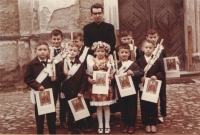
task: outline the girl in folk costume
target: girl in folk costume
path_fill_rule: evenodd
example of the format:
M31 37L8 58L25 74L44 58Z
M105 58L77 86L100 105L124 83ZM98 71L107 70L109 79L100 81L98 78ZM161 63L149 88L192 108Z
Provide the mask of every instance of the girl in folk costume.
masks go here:
M109 81L110 81L109 85L108 94L91 94L90 105L93 106L97 106L97 116L99 124L98 131L98 133L103 133L103 121L102 116L103 118L102 110L104 110L105 116L105 133L110 133L110 123L109 125L110 117L110 109L109 105L113 104L116 102L115 95L113 80L114 78L113 74L114 72L114 63L111 54L108 58L108 55L110 51L110 45L107 44L107 43L100 41L96 42L94 42L91 48L95 53L93 54L97 57L94 57L90 55L88 55L87 60L87 65L88 73L92 75L93 71L98 71L109 72ZM98 80L94 80L89 74L88 79L89 83L91 84L90 87L90 92L92 92L92 85L98 83Z

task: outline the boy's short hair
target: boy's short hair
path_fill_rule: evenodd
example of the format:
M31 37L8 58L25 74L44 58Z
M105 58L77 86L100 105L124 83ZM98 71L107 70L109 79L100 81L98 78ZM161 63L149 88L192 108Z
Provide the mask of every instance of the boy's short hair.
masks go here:
M81 32L74 32L73 35L73 39L78 39L79 37L80 41L84 41L84 38Z
M131 36L132 38L132 32L129 30L124 30L120 32L120 37L122 37Z
M115 48L116 52L119 52L120 49L128 49L130 52L130 46L126 43L122 43L124 44L121 44Z
M61 30L55 29L57 30L53 30L50 34L50 37L55 36L61 35L62 38L63 36L63 34Z
M72 42L71 42L67 45L73 47L77 47L77 50L79 50L79 46L76 44Z
M41 41L37 43L35 47L35 51L36 50L38 46L44 45L47 46L47 47L49 51L49 45L45 42Z
M155 46L153 42L149 40L144 40L142 43L142 47L143 47L145 43L150 43L154 46Z
M101 8L103 13L104 11L104 9L102 5L98 3L92 5L90 11L91 9L91 13L93 13L92 10L94 8Z
M158 31L154 29L149 29L146 34L146 36L151 35L153 35L157 33L158 35Z

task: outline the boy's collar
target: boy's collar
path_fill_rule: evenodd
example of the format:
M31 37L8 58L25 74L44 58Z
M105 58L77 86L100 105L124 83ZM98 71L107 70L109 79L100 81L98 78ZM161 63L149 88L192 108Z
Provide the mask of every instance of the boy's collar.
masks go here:
M37 57L40 62L42 61L46 61L47 59L47 58L44 60L42 60L38 57Z
M61 46L57 47L59 48L54 47L54 49L61 49Z

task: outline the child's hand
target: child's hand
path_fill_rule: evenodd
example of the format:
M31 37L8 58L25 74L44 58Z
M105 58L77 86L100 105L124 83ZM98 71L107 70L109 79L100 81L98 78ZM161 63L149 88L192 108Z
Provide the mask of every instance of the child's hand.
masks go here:
M111 80L115 79L113 78L115 77L111 74L109 74L108 78Z
M142 83L144 83L145 79L145 77L142 77L141 80Z
M116 72L115 75L119 75L119 72Z
M180 62L178 58L178 61L175 62L179 65L180 65Z
M44 87L42 86L41 86L37 89L40 91L44 91Z
M51 81L55 81L56 80L56 76L51 76Z
M66 68L64 71L65 76L66 75L68 75L68 70Z
M78 93L77 97L79 98L83 97L83 94L79 93Z
M126 72L129 77L129 75L133 76L135 74L130 70L129 70Z
M88 78L89 83L94 84L97 82L89 77Z
M153 80L157 80L157 77L153 75L153 77L152 75L150 79Z
M65 95L62 91L60 94L60 98L63 99L65 98Z

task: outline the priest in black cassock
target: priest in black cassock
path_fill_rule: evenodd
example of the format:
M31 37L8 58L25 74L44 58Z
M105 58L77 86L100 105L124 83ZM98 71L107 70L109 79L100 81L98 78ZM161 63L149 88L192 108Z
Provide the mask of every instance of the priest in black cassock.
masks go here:
M110 53L112 54L115 48L116 41L115 32L114 26L111 24L104 22L103 19L104 12L103 7L101 4L95 3L97 4L92 5L91 8L91 15L93 18L94 22L91 23L84 26L83 30L84 32L84 45L91 47L94 42L101 41L108 43L111 47L111 49ZM92 53L91 49L90 51L90 55Z

